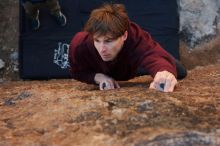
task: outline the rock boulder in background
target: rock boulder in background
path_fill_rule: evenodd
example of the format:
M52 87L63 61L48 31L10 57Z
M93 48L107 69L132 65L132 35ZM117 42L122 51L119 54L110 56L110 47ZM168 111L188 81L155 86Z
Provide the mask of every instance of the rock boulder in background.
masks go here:
M197 66L204 66L209 64L220 63L220 37L219 33L220 27L220 0L177 0L179 5L180 23L180 51L181 61L187 69L191 69Z
M179 4L180 16L180 31L182 35L182 39L186 41L187 43L191 48L194 47L202 41L206 40L211 37L216 35L217 34L217 30L220 29L220 19L219 14L220 16L219 10L220 4L220 0L192 0L178 0Z
M0 60L0 69L4 68L5 67L5 63L1 58Z

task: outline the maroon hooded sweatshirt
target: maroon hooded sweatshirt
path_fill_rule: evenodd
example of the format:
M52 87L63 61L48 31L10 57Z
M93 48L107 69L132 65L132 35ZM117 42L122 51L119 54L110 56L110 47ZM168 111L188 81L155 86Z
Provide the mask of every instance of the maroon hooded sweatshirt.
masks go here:
M152 39L149 33L140 28L136 23L130 22L128 32L128 36L126 41L125 41L123 46L116 58L112 61L104 62L99 54L94 45L93 37L86 32L80 32L75 35L72 40L70 45L69 52L69 61L71 68L71 73L73 78L80 81L88 83L95 83L94 78L96 73L102 73L109 76L116 80L122 81L123 80L128 80L135 77L137 69L140 67L144 69L153 77L155 76L157 72L166 70L176 76L176 67L174 58L169 55L159 44Z

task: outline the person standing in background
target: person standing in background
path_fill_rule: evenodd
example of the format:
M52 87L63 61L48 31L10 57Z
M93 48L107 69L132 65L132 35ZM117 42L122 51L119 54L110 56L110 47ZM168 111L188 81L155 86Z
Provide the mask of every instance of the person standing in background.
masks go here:
M45 7L49 9L51 14L57 23L61 26L65 26L66 24L66 19L65 15L61 12L61 9L58 0L22 0L22 4L25 10L26 15L27 15L30 22L31 27L34 31L35 30L39 29L40 25L39 17L39 13L41 8Z

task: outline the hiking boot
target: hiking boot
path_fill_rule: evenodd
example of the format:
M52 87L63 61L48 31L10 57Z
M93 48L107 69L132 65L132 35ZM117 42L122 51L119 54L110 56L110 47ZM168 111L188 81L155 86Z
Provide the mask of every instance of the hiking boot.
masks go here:
M38 10L36 18L29 18L30 20L31 27L34 31L35 30L39 29L40 25L39 16L39 12Z
M65 26L66 24L66 19L65 15L61 12L60 11L59 15L53 15L57 23L61 26Z

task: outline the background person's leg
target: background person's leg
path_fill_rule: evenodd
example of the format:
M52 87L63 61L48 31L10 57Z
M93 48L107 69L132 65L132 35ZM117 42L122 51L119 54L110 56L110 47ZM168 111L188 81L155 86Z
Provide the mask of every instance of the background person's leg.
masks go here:
M59 15L61 11L61 10L58 0L47 0L46 2L49 9L51 13L51 15Z
M66 23L66 19L65 15L61 12L61 8L59 4L58 0L47 0L46 2L48 7L50 10L51 15L53 15L53 16L59 25L64 26Z
M32 2L26 1L23 5L23 6L25 10L26 15L30 18L36 18L38 15L38 9L37 5L30 3Z
M28 1L24 3L23 6L25 10L25 12L27 16L30 21L32 29L36 30L40 27L39 14L39 5L37 4L32 4L32 3Z

